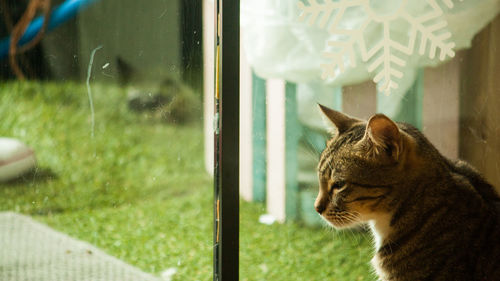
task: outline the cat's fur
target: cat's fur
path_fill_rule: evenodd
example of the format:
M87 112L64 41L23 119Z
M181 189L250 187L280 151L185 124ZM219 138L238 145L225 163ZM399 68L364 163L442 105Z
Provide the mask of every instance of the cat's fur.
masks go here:
M355 119L336 111L320 106L324 114L337 128L338 134L328 142L327 147L322 153L318 168L320 190L314 206L324 219L338 229L368 222L375 237L376 251L372 263L380 280L414 281L419 280L445 280L449 281L500 280L500 197L491 185L484 180L482 176L464 161L453 162L443 157L427 139L415 128L408 124L394 122L382 114L373 115L368 122Z

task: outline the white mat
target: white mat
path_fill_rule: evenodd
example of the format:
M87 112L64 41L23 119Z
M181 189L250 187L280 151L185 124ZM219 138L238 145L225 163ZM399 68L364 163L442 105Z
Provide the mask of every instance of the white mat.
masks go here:
M79 241L37 222L26 216L10 212L1 212L0 217L0 281L159 281L160 279L145 273L136 268L108 255L97 248L87 243Z

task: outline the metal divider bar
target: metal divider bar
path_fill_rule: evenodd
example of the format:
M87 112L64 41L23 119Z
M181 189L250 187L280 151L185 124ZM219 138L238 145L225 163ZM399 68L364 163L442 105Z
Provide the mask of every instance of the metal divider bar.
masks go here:
M218 0L215 8L216 18L216 30L215 93L215 124L214 141L215 145L214 178L214 270L213 281L233 281L238 280L239 272L239 58L239 44L240 40L239 31L239 1L229 0Z

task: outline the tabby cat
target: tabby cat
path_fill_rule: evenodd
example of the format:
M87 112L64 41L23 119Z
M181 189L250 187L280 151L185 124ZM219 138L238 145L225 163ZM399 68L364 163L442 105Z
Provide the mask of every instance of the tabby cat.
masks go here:
M380 280L414 281L419 280L445 280L449 281L500 280L500 198L492 186L468 164L462 161L454 162L445 158L436 149L417 129L408 124L394 122L383 114L375 114L367 122L356 119L320 105L321 110L337 129L338 134L327 143L327 147L322 153L318 168L320 187L314 208L332 226L339 229L367 223L374 236L376 251L372 264Z

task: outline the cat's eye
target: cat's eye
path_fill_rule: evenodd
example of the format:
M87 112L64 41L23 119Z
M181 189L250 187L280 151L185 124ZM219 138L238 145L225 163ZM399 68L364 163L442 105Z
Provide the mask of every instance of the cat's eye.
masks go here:
M330 192L332 192L334 190L338 190L344 187L346 183L345 181L341 180L339 181L337 181L333 183L330 187Z

